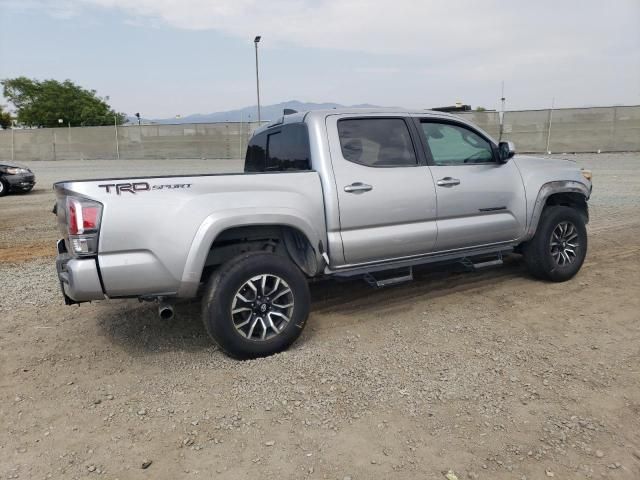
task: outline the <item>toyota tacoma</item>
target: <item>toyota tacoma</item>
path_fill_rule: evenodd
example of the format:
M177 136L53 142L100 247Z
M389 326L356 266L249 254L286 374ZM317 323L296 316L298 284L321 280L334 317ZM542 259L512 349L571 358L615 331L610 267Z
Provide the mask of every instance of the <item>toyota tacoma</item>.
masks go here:
M587 250L588 200L592 191L591 174L570 161L517 156L512 142L498 142L463 118L442 112L375 109L333 110L289 114L255 131L248 145L243 173L64 181L55 184L57 216L63 238L58 243L57 272L67 304L111 298L134 298L158 302L160 317L170 318L175 300L201 297L203 322L209 335L228 354L236 358L255 358L284 350L295 341L305 326L310 309L309 280L321 278L362 278L378 288L411 280L413 267L423 264L461 263L473 269L502 263L505 254L520 253L533 277L560 283L573 277L583 264Z

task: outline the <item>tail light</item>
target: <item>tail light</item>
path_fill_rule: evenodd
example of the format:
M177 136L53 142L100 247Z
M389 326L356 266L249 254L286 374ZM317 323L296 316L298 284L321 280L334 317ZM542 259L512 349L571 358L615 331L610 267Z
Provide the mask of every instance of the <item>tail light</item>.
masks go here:
M102 212L102 205L98 202L90 200L71 197L67 197L67 225L69 244L69 251L76 256L91 256L97 253L98 236Z

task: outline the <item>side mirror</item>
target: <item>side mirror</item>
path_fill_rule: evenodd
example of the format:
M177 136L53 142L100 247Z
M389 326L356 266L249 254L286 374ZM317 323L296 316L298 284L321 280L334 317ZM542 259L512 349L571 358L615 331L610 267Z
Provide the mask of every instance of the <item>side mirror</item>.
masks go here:
M509 141L504 142L500 142L498 146L499 156L501 163L505 163L516 154L514 142Z

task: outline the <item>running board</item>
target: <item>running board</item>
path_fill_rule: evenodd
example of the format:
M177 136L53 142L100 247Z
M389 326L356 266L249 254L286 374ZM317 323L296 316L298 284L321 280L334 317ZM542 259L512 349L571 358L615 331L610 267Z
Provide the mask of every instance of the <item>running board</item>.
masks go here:
M513 245L498 244L489 246L466 249L454 250L442 253L429 254L407 258L384 261L379 263L348 265L335 268L325 267L325 275L344 278L360 277L369 273L386 271L392 269L406 268L419 265L434 264L459 263L463 257L466 261L470 258L495 258L497 254L505 255L513 251Z
M503 264L503 260L501 259L496 259L498 260L494 260L483 262L473 264L473 268L477 270L480 269L489 267L494 266L498 266Z
M476 271L485 268L502 265L503 263L503 257L502 252L498 252L495 259L483 261L475 263L470 259L466 257L460 260L460 263L470 270Z
M364 280L371 286L377 288L382 288L409 282L413 280L413 274L412 267L408 267L401 275L390 277L377 279L372 273L366 273L364 276Z

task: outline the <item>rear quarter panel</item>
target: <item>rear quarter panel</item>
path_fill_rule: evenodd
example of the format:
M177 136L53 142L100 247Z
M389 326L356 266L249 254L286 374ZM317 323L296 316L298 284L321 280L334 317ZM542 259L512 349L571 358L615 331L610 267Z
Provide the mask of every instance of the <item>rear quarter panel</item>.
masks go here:
M217 235L226 228L243 225L276 224L291 224L304 232L315 245L325 234L322 192L317 172L287 173L215 175L74 182L64 183L63 188L103 203L103 212L100 232L98 261L105 290L108 296L171 295L193 296L197 288L208 249ZM108 194L103 184L130 183L149 183L150 189L133 193L124 190L119 195L113 187Z

